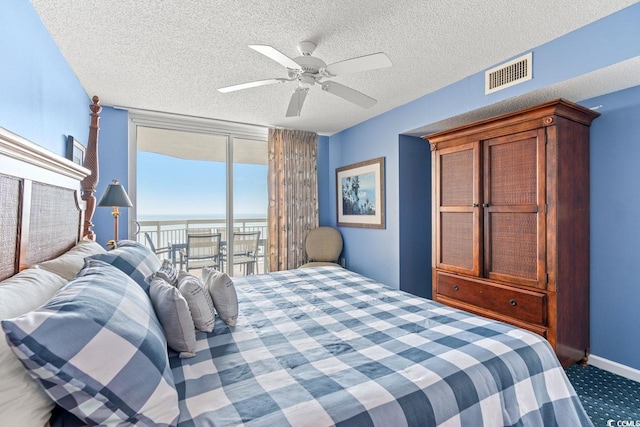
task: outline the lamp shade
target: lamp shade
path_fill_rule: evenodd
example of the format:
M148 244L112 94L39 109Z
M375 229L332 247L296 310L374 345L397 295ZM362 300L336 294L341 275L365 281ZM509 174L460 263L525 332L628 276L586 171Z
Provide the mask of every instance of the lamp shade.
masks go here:
M109 184L105 192L99 202L97 206L104 207L133 207L132 203L127 194L123 186L117 180L113 180L113 184Z

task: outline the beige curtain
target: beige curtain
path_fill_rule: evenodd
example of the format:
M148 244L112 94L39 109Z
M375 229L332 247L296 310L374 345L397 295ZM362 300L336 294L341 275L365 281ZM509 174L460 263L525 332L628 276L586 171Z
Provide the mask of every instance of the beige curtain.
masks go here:
M269 153L268 176L268 193L269 197L268 216L268 224L269 230L267 246L270 272L296 268L306 262L306 253L304 247L304 242L309 230L318 226L317 175L317 133L283 129L270 129L268 145Z

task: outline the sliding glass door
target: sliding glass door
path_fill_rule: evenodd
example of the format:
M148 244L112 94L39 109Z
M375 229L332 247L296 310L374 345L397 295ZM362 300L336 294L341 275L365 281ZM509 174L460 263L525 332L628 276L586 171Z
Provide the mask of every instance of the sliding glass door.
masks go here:
M164 256L173 260L179 268L186 268L186 263L180 263L181 258L186 257L187 235L221 233L221 253L219 267L231 275L241 275L265 271L264 256L267 228L266 218L267 206L267 138L249 138L213 132L199 132L137 125L135 134L136 146L136 170L135 209L137 222L140 227L135 239L156 248L171 248ZM256 250L249 250L240 241L253 232L259 232ZM199 269L193 274L202 274Z

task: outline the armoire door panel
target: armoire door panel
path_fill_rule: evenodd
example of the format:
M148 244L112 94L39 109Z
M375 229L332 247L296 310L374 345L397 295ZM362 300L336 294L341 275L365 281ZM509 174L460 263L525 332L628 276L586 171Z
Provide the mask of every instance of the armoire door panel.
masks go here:
M473 203L474 172L473 163L473 149L466 149L442 155L440 168L441 172L441 206L471 206Z
M515 136L504 137L486 141L485 162L485 187L488 193L485 198L485 202L492 206L529 205L537 205L538 200L537 187L537 166L538 162L537 151L537 132L533 131Z
M449 269L457 267L471 272L474 268L474 246L473 213L455 212L443 212L440 216L440 228L442 237L440 251L440 263L442 267L449 266Z
M436 266L450 271L476 275L480 274L481 265L479 261L481 250L480 214L478 208L478 200L480 196L480 146L478 141L436 151L436 167L437 173L435 179L440 190L435 198L436 234L440 236L437 241L442 243L436 246Z
M537 213L505 213L495 212L488 215L487 237L485 241L486 262L485 267L485 276L493 279L513 282L538 288L538 250Z
M484 216L484 277L539 288L544 288L546 281L544 233L539 233L545 226L544 210L545 196L545 130L531 130L485 140L483 152L484 172L483 180L484 196L483 212Z

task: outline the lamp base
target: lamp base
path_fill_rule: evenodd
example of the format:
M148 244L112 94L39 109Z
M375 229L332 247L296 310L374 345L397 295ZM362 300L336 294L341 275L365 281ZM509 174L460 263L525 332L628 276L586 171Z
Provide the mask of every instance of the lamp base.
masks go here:
M114 218L114 241L117 241L119 236L118 237L119 231L119 221L120 211L119 213L118 207L114 207L114 212L113 210L112 214Z

